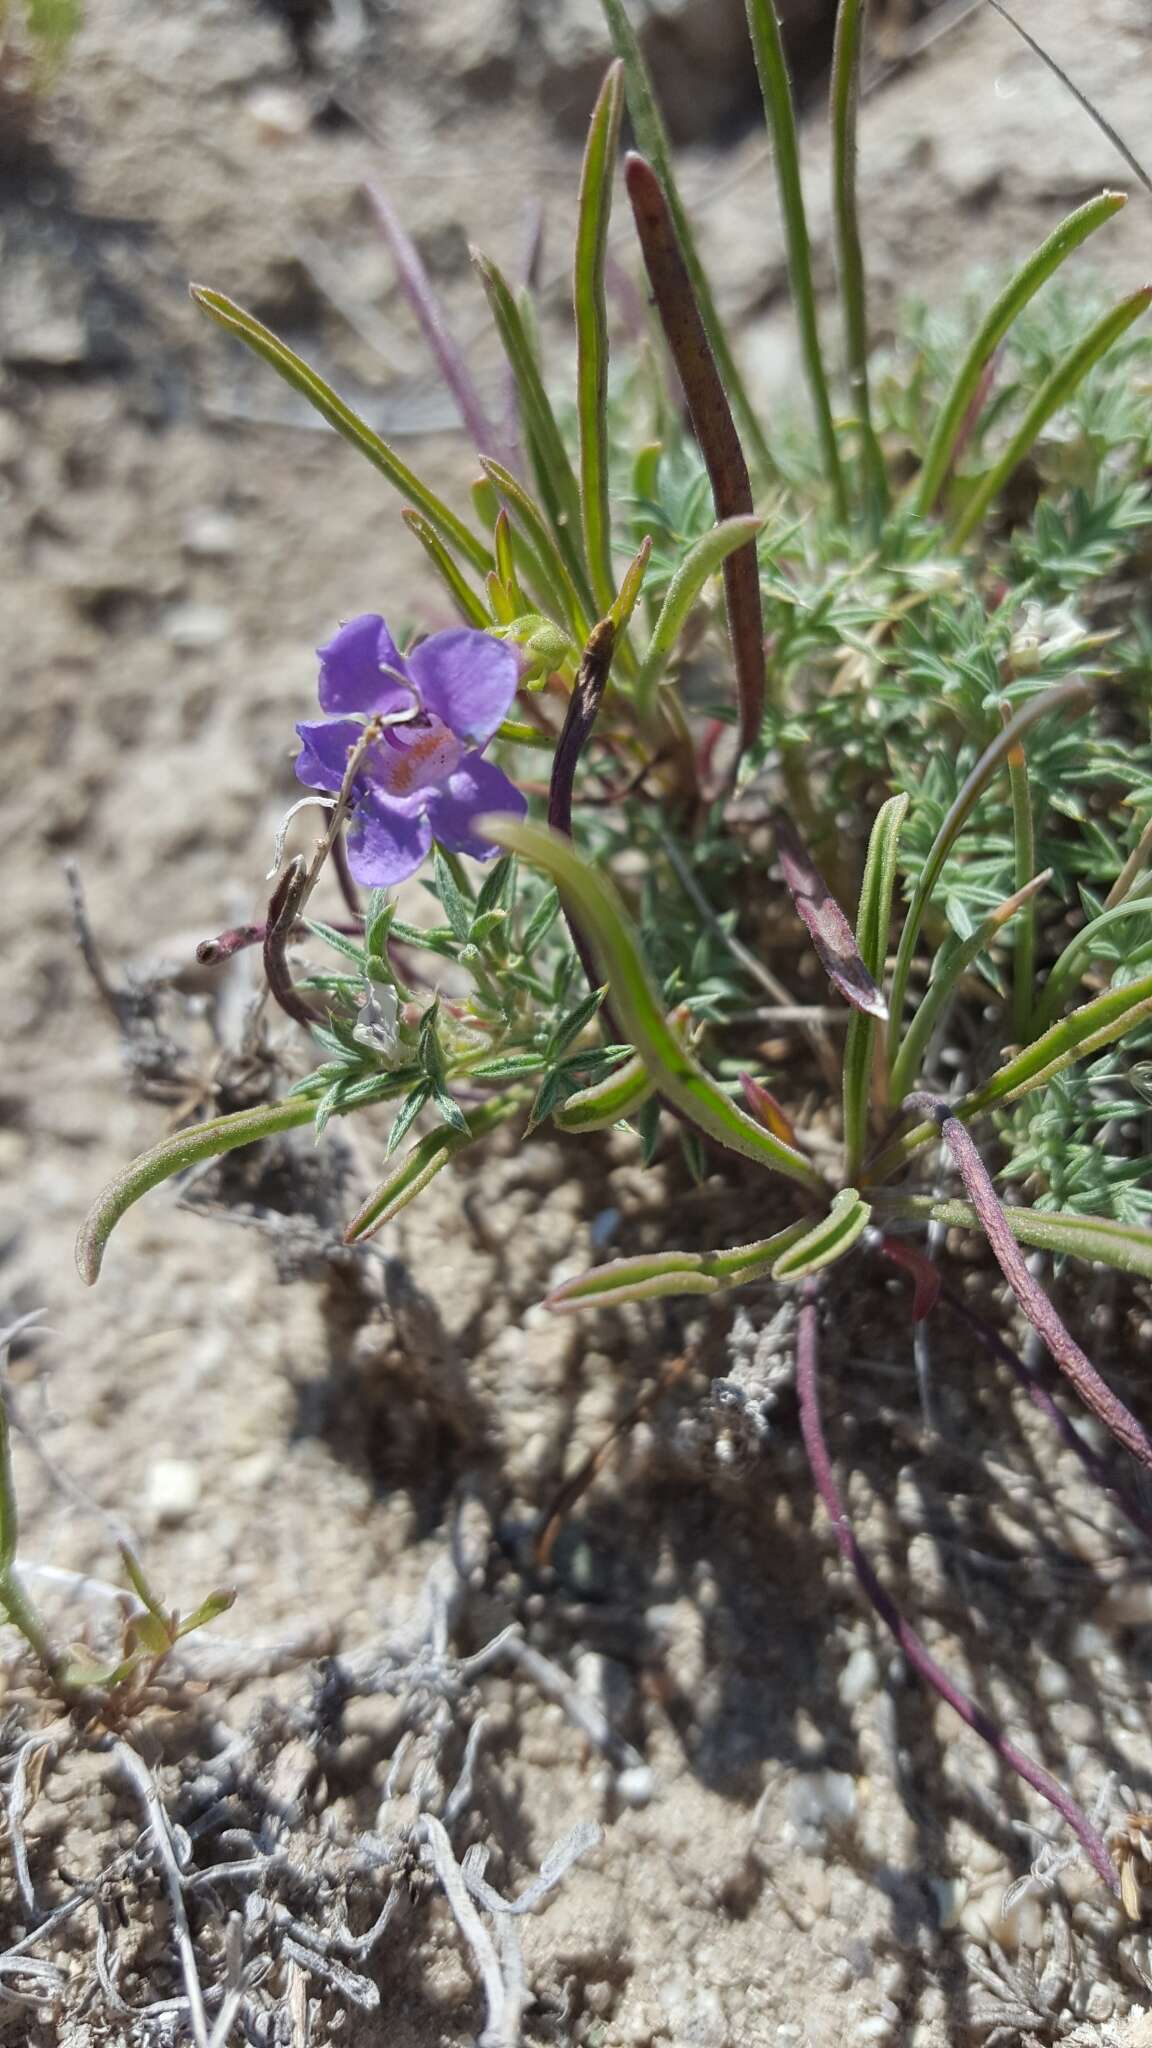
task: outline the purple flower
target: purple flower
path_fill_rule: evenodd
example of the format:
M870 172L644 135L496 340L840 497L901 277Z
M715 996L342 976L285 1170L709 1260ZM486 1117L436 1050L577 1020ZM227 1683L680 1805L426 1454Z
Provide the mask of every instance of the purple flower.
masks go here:
M512 647L472 628L431 635L406 657L398 651L381 616L365 614L346 623L320 651L319 699L328 719L296 725L303 747L294 767L300 782L335 794L341 789L350 751L361 739L366 719L376 713L391 721L367 752L353 786L353 813L348 839L349 867L354 878L367 887L387 887L416 872L435 839L447 850L487 861L498 850L475 834L474 818L489 810L524 815L527 801L502 771L482 756L513 701L520 674L520 658Z

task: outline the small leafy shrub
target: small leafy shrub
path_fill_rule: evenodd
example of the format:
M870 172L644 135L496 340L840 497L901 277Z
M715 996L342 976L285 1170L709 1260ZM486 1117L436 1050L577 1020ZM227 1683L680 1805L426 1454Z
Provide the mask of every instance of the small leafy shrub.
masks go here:
M790 1190L795 1213L769 1236L714 1253L681 1246L600 1266L552 1296L557 1312L669 1294L709 1295L767 1276L800 1292L797 1374L804 1445L839 1544L914 1668L1065 1817L1104 1882L1120 1884L1107 1843L1066 1791L1006 1737L935 1663L859 1551L823 1439L817 1378L820 1296L832 1269L882 1255L911 1276L914 1318L936 1311L943 1277L914 1240L929 1221L983 1234L1024 1313L1117 1449L1096 1454L995 1330L976 1323L1104 1488L1149 1533L1127 1460L1152 1468L1152 1443L1061 1322L1021 1248L1152 1278L1146 1103L1152 1008L1152 767L1148 625L1136 603L1152 527L1152 353L1134 329L1152 289L1097 308L1041 290L1125 202L1107 191L1076 209L967 325L920 311L885 354L871 349L854 177L862 4L841 0L831 103L844 361L835 401L813 292L791 91L772 0L748 0L749 24L773 142L810 403L810 426L775 444L749 401L677 191L660 117L621 0L603 0L618 51L592 118L575 225L575 405L554 404L541 372L532 298L479 254L475 263L516 387L515 419L489 420L405 233L380 194L375 209L480 461L467 517L448 506L278 337L217 291L194 287L196 303L303 395L395 488L462 625L400 647L374 612L346 623L321 652L321 720L302 724L298 775L327 813L316 855L283 865L264 921L207 943L204 959L260 944L270 993L320 1058L280 1096L181 1129L128 1168L97 1202L80 1240L81 1271L93 1281L115 1220L148 1188L198 1162L291 1128L387 1106L392 1118L383 1178L346 1231L359 1244L493 1129L637 1130L650 1160L670 1119L698 1171L740 1153ZM831 988L795 1019L830 1084L825 1136L840 1136L838 1164L811 1149L753 1053L768 986L780 1022L793 1016L756 948L796 916ZM606 241L626 102L637 144L623 173L659 331L610 382ZM404 920L391 890L418 872L438 905L430 929ZM347 902L342 924L308 916L313 887L331 859ZM306 932L329 948L330 966L297 979L291 948ZM782 881L773 898L760 836L768 824ZM942 1139L956 1192L933 1187Z

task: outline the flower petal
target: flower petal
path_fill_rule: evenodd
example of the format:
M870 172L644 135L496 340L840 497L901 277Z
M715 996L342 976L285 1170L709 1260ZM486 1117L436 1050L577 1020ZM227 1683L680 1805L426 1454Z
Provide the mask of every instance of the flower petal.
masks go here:
M467 854L482 861L493 858L499 850L490 841L480 838L472 829L473 818L485 812L497 811L523 818L527 810L527 800L500 768L476 752L465 757L460 766L438 790L428 793L427 816L434 838L449 851Z
M364 887L389 887L405 879L418 869L430 849L432 830L427 818L390 804L374 791L368 791L354 813L347 841L348 865L353 879Z
M338 793L342 785L350 750L359 742L364 730L362 722L354 717L297 724L296 730L304 745L294 764L297 779L306 786Z
M410 690L381 671L391 669L406 677L408 668L380 615L361 615L343 624L331 640L318 650L321 664L319 691L321 708L330 713L396 711L406 709L412 702Z
M513 647L477 629L465 628L435 634L414 649L408 665L427 709L459 737L480 748L491 739L514 699L520 676L520 657Z

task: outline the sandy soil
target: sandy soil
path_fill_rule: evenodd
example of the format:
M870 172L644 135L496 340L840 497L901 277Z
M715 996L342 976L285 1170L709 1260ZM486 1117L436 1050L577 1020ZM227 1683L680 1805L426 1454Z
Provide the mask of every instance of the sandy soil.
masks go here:
M3 1321L42 1307L46 1328L13 1348L23 1555L63 1631L100 1633L110 1609L96 1585L65 1599L44 1568L116 1577L116 1533L130 1528L166 1598L186 1607L221 1582L239 1598L188 1661L194 1696L142 1720L142 1744L202 1866L240 1854L220 1833L240 1820L311 1876L196 1891L191 1909L206 1984L219 1981L225 1913L244 1904L247 1955L268 1958L252 2039L461 2048L484 2028L481 1991L420 1843L419 1809L439 1813L483 1714L453 1841L488 1845L487 1881L512 1897L576 1823L604 1831L522 1929L531 2042L731 2048L981 2039L1148 2043L1147 1951L1080 1870L1004 1919L1000 1901L1052 1819L915 1685L861 1606L809 1496L787 1387L757 1456L731 1436L709 1388L756 1349L733 1310L552 1321L535 1305L557 1274L638 1244L723 1241L732 1194L642 1172L626 1142L500 1151L435 1191L359 1263L327 1252L378 1151L378 1132L294 1147L304 1220L278 1215L286 1175L248 1182L246 1228L218 1213L238 1182L202 1181L198 1213L163 1191L121 1226L95 1294L74 1279L71 1240L90 1195L174 1110L128 1093L118 1039L73 950L63 861L79 863L94 925L115 967L189 961L195 940L257 910L275 825L293 791L291 726L314 690L313 647L340 615L371 607L437 624L441 614L384 484L205 327L184 294L190 276L231 291L295 340L458 500L471 474L357 190L377 175L411 224L494 389L499 371L467 265L467 237L515 263L530 199L543 197L558 308L578 155L534 90L507 91L507 58L467 64L447 7L338 12L303 83L276 20L222 0L103 0L26 148L10 148L0 188L0 525L9 570L0 598L8 660L4 814ZM861 1528L937 1652L1089 1806L1110 1772L1148 1804L1148 1578L1114 1519L969 1340L933 1339L941 1438L922 1435L901 1284L856 1297L829 1338L829 1429ZM993 16L979 14L869 100L861 180L881 322L908 285L936 299L1036 241L1073 202L1123 171L1097 132ZM134 1846L143 1822L113 1752L60 1749L24 1826L36 1912L120 1859L54 1944L60 1995L39 2015L0 2004L5 2038L67 2043L173 2040L180 1979L162 1885ZM794 378L770 178L752 137L686 159L685 188L708 207L708 255L766 393ZM1140 0L1096 0L1089 39L1073 0L1051 0L1034 23L1138 148L1145 142L1149 22ZM686 1360L569 1519L548 1572L533 1564L532 1533L564 1477L677 1358ZM345 1984L315 1946L286 1947L281 1907L309 1926L367 1928L396 1871L371 1843L402 1844L406 1910ZM1152 1327L1125 1291L1100 1286L1071 1305L1123 1375L1147 1369ZM1147 267L1147 209L1134 206L1097 253L1107 275L1138 282ZM166 1020L188 1045L186 1103L213 1083L206 1025L174 996ZM226 1729L251 1734L251 1772L213 1820ZM829 274L821 138L811 143L817 262ZM512 1647L478 1670L465 1661L511 1623L546 1668ZM9 1735L46 1719L13 1665ZM4 1913L13 1940L35 1923L16 1885ZM999 2000L965 1959L967 1943L1005 1983ZM775 1301L749 1298L753 1329L770 1328Z

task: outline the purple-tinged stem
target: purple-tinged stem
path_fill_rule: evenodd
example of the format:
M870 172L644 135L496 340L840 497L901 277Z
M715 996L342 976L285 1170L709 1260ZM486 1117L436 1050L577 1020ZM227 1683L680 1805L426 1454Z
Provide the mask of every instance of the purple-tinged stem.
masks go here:
M265 921L227 929L215 937L201 942L196 947L196 961L203 965L216 965L226 961L242 950L264 942L267 930Z
M988 1321L971 1307L957 1291L945 1284L941 1288L942 1295L1008 1369L1038 1409L1051 1423L1062 1441L1077 1457L1088 1477L1118 1505L1136 1530L1147 1538L1152 1539L1152 1516L1110 1462L1092 1449L1056 1402L1037 1374Z
M296 989L286 960L286 949L305 892L307 865L301 856L296 856L289 864L277 884L270 901L263 943L263 963L270 993L280 1008L297 1023L308 1029L318 1021L316 1013Z
M625 158L626 184L654 300L683 390L694 430L709 476L717 519L750 514L754 508L748 468L725 389L709 341L665 193L652 166L634 152ZM759 736L766 695L766 672L763 618L755 540L727 555L723 568L729 627L737 679L741 749L749 748Z
M1120 1881L1104 1840L1071 1795L1040 1765L1006 1736L995 1721L966 1694L932 1656L883 1585L855 1536L836 1480L823 1431L818 1386L819 1354L817 1288L810 1279L804 1288L798 1323L796 1369L801 1432L814 1484L830 1520L840 1554L851 1567L861 1588L914 1671L989 1747L994 1754L1055 1808L1075 1835L1089 1861L1113 1894L1119 1895Z
M364 912L358 888L351 874L344 831L340 830L332 840L331 856L338 884L346 906L357 927L363 926Z
M412 308L443 381L455 401L463 423L477 453L505 460L509 452L503 436L489 419L463 355L447 325L442 308L419 253L385 194L369 181L363 189L388 244L402 288Z
M1087 1407L1104 1423L1116 1440L1131 1452L1147 1469L1152 1470L1152 1441L1138 1420L1107 1384L1067 1329L1046 1293L1033 1278L1004 1214L1003 1208L970 1133L935 1097L916 1096L914 1105L940 1118L941 1131L992 1250L1020 1306Z
M604 618L593 627L584 649L553 760L548 799L547 822L552 829L572 839L572 798L577 767L598 715L612 665L617 637L614 623ZM592 951L576 921L565 912L571 938L591 990L600 987L600 977ZM606 1007L605 1018L613 1037L618 1035Z

